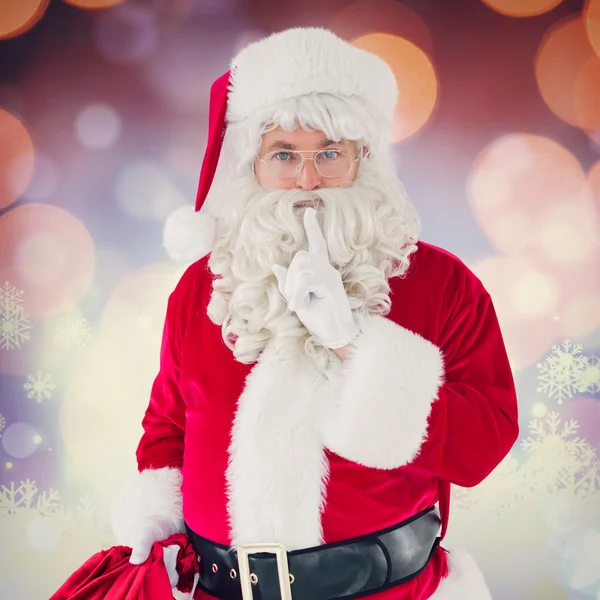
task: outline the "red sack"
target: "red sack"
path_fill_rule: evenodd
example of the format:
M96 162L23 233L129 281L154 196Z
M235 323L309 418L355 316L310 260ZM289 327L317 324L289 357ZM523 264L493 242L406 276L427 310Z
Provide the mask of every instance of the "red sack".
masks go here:
M165 540L155 543L147 561L141 565L133 565L129 563L131 548L123 546L117 546L99 552L86 561L82 566L71 575L55 594L49 600L168 600L173 597L172 590L164 560L163 547L177 544L180 548L177 559L177 571L179 575L178 589L183 592L191 592L194 576L198 569L195 553L186 534L178 533Z

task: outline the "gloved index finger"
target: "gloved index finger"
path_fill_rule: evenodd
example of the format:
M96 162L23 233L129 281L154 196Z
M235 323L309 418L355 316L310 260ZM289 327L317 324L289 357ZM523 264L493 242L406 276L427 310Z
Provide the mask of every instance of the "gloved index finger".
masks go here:
M304 213L304 226L306 231L308 243L308 250L311 254L315 254L323 256L329 260L328 248L326 240L321 230L316 218L316 211L312 208L308 207Z

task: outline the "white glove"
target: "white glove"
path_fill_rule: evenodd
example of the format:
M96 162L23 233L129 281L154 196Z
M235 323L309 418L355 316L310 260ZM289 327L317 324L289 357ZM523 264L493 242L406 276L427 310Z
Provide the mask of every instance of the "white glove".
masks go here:
M316 210L307 207L304 214L304 222L308 243L308 251L298 251L287 269L280 265L273 265L273 271L278 281L279 290L288 303L289 310L296 313L299 319L310 332L319 338L325 347L332 349L342 348L354 340L360 331L354 319L340 273L330 264L327 244L316 218Z
M177 531L173 522L168 519L156 517L149 517L143 521L131 544L132 550L129 563L137 565L144 563L148 558L155 542L165 540Z

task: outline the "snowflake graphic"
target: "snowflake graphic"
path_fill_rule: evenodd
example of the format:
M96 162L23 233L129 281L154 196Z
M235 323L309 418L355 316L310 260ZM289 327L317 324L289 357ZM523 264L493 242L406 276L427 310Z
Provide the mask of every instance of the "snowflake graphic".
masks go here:
M580 389L583 393L594 394L600 392L600 358L595 356L589 356L587 359L586 364L580 376L579 382L580 384Z
M7 282L0 288L0 347L7 350L16 348L20 348L22 343L30 339L30 332L31 326L28 318L25 313L22 304L23 291L18 290Z
M587 441L576 436L579 426L578 421L571 419L563 423L557 412L551 412L544 421L536 419L530 422L529 429L533 435L521 442L522 449L530 453L530 457L523 466L523 472L527 473L531 485L541 492L554 494L564 490L574 496L587 497L600 491L600 462L595 450Z
M55 339L58 345L63 348L68 350L72 349L85 347L91 336L91 329L86 319L79 315L67 315L61 318L55 330Z
M583 391L582 377L588 366L588 358L582 354L582 344L575 344L567 340L560 344L553 344L552 352L543 363L538 363L538 383L537 392L546 394L551 399L562 405L565 399L572 398L575 394Z
M56 558L75 569L94 551L113 546L116 542L111 531L108 507L104 508L107 503L97 504L89 497L81 498L78 504L68 505L57 490L39 490L35 481L18 479L0 486L0 546L2 550L2 567L7 574L31 561L32 553L44 552L44 556L51 561ZM2 598L14 597L25 598L50 598L58 586L54 569L41 569L32 582L26 578L14 579L14 587L5 578L0 586L4 590L15 590L14 594L0 594Z
M78 503L75 508L76 519L80 523L91 526L97 525L100 515L100 511L95 500L89 495L85 495L80 498Z
M4 429L5 428L7 423L6 419L3 414L0 413L0 436L1 438L1 433Z
M60 500L60 494L55 490L51 489L46 492L38 493L38 488L34 481L28 479L15 486L15 482L11 482L9 487L5 485L0 486L0 520L13 515L20 510L34 510L39 516L49 516L59 511L61 507L58 503Z
M28 374L26 383L23 386L27 393L27 398L34 399L39 403L40 403L44 400L52 397L52 393L56 386L51 380L50 374L44 374L40 369L34 374L36 375Z

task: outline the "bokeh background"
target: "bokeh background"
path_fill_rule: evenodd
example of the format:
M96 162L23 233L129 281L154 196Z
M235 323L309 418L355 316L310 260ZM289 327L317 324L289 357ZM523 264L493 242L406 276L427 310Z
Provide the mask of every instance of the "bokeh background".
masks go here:
M211 82L227 69L230 57L245 44L271 32L294 25L322 25L389 61L399 82L400 98L392 133L397 169L423 219L423 239L453 251L479 275L495 300L519 391L521 436L510 455L486 481L474 489L454 489L449 541L469 547L482 565L496 600L587 600L600 594L600 0L301 0L0 0L0 599L46 600L73 570L97 550L113 545L106 514L110 496L135 469L134 451L141 432L140 422L158 364L160 337L167 297L185 268L170 261L161 247L162 222L176 207L193 202L206 136L208 93Z

